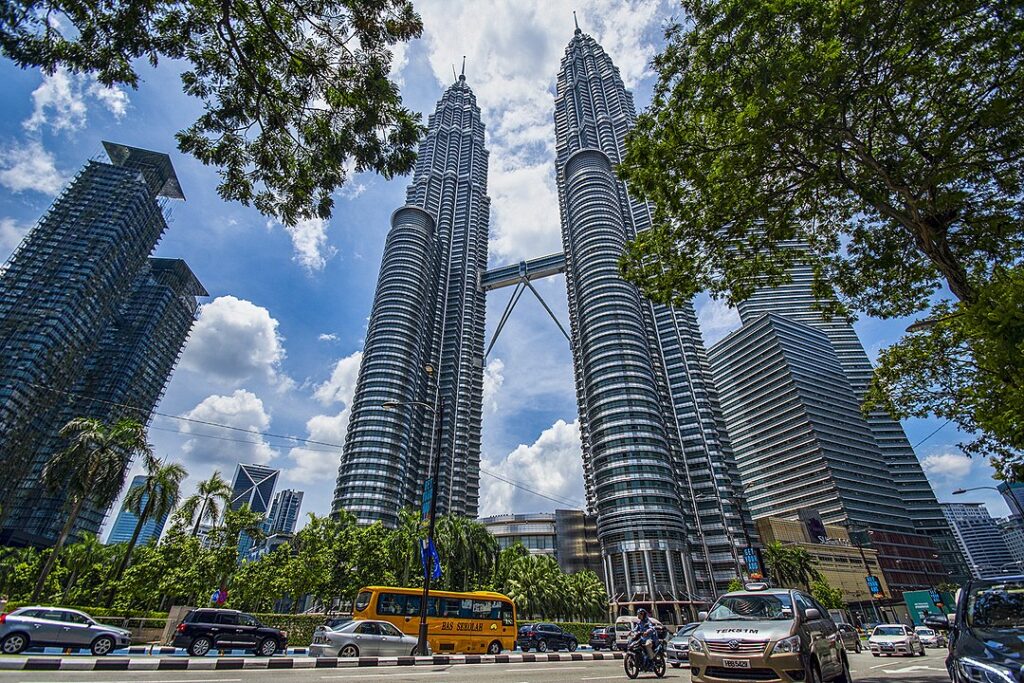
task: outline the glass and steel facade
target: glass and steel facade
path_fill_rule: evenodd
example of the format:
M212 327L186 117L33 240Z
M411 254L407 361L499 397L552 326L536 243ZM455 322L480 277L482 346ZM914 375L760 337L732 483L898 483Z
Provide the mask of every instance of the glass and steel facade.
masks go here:
M1019 573L1022 569L1007 543L1004 533L997 522L989 514L983 503L941 503L941 508L950 525L957 542L968 561L972 577L979 578L1006 573Z
M428 121L428 132L421 145L405 205L394 213L385 246L335 492L334 510L348 510L363 524L380 520L394 526L402 507L420 507L423 481L429 476L432 454L441 453L439 479L434 488L438 512L476 516L479 494L480 431L482 403L485 294L477 285L487 263L489 200L487 196L487 154L479 108L464 75L446 90ZM433 407L445 403L438 441ZM429 365L435 370L431 375L423 369Z
M183 198L168 155L105 142L112 164L90 161L55 201L0 271L0 442L0 469L9 474L0 481L0 497L5 500L0 540L9 544L52 545L63 523L64 491L48 491L39 479L44 465L64 444L57 432L74 417L91 417L108 423L127 416L148 423L194 322L198 298L207 294L187 265L181 260L147 258L167 226L162 211L167 198ZM72 533L97 532L107 511L86 503Z
M759 289L748 299L738 304L738 312L744 324L768 312L801 322L824 332L828 337L858 402L863 402L873 371L873 367L850 321L837 316L827 321L817 307L812 286L814 277L811 265L798 262L790 268L791 282L777 287ZM939 550L941 561L953 570L954 576L963 577L966 570L964 561L920 463L900 423L883 411L873 411L866 416L866 422L882 455L901 501L917 532L928 536ZM801 245L794 243L791 248L799 249Z
M107 545L129 542L139 521L138 516L123 507L118 513L106 541ZM137 539L137 545L144 545L160 537L170 512L169 511L160 518L151 517L143 524ZM129 490L141 487L145 484L147 477L143 475L136 475L130 485ZM148 495L144 494L141 498L141 507L143 511L148 501Z
M303 495L302 491L286 489L277 493L274 497L268 518L269 522L268 534L290 534L294 533L299 516Z
M671 308L652 304L618 274L618 261L627 241L651 226L650 209L615 176L614 167L623 158L625 137L636 120L634 103L610 57L593 38L577 29L561 61L555 102L556 162L572 341L588 503L596 516L607 581L615 608L626 611L641 605L652 606L671 622L718 594L738 572L738 546L755 531L744 517L740 490L734 489L736 466L723 435L702 341L691 304Z

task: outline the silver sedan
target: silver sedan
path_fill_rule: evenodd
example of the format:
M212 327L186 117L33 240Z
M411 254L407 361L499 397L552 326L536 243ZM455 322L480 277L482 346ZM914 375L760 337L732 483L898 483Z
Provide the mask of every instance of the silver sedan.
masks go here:
M131 633L124 629L98 623L84 612L63 608L34 606L20 608L0 617L0 651L4 654L18 654L29 647L53 647L88 649L94 656L106 655L118 648L127 647L131 642Z
M377 656L405 656L413 654L417 644L416 637L405 635L389 622L369 620L350 621L331 630L326 627L318 627L314 634L309 654L315 657L327 656L342 657Z

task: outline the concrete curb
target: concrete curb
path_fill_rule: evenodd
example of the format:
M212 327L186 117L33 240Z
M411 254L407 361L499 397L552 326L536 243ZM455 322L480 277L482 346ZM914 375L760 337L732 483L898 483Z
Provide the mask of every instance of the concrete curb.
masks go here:
M399 657L319 658L278 656L269 658L249 657L155 657L142 658L120 657L88 658L42 657L0 657L0 671L23 670L72 671L139 671L206 670L337 668L406 666L441 666L471 664L502 664L618 660L624 659L622 652L600 653L574 653L474 655L437 655L425 657Z
M117 649L109 654L113 656L138 655L166 655L189 656L185 649L167 646L149 645L140 645ZM30 647L24 653L29 656L34 655L90 655L89 648ZM222 650L211 650L206 656L210 657L227 656L240 656L251 655L250 651L240 649ZM308 653L308 647L288 648L285 654L302 656Z

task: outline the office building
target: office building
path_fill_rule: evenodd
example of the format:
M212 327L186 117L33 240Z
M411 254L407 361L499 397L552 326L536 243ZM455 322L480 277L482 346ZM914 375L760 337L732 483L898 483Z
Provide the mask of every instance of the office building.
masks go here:
M1011 516L996 521L1003 534L1004 539L1015 564L1016 568L1020 573L1024 573L1024 519Z
M106 541L107 545L126 542L130 541L139 520L137 515L122 507L117 516ZM137 545L145 545L151 541L159 539L170 511L158 518L152 516L143 524L137 539ZM143 475L138 475L132 478L129 490L141 487L145 484L147 477ZM148 501L148 495L141 496L141 508L144 510Z
M64 522L64 491L50 491L40 482L43 465L66 444L57 432L73 417L90 417L109 423L125 417L147 423L172 371L193 322L199 297L207 293L182 260L147 258L167 226L162 209L168 198L184 199L168 155L104 142L111 164L91 160L61 194L12 255L0 274L0 433L0 466L7 474L0 483L0 497L6 501L0 526L0 542L16 545L52 546ZM98 532L107 511L87 502L71 533Z
M1009 507L1011 516L1024 520L1024 488L1024 482L1000 482L997 487Z
M479 494L480 429L482 404L485 296L477 284L486 267L488 235L487 156L479 107L463 73L443 94L429 120L427 134L421 144L405 205L396 210L387 236L335 492L334 509L350 511L362 524L378 521L394 526L402 506L421 507L424 480L431 475L431 457L440 452L439 475L433 489L438 512L476 516ZM439 430L435 430L435 417L440 418Z
M711 365L731 442L738 459L750 512L755 519L770 517L796 519L801 509L814 508L826 524L848 524L906 532L914 529L871 432L861 414L859 402L828 337L822 331L792 319L766 313L747 323L710 348Z
M873 367L851 323L842 317L824 318L816 303L812 286L814 278L811 266L799 261L790 268L791 281L787 284L759 289L748 299L738 304L738 314L745 325L768 313L791 319L822 331L831 341L836 356L846 375L859 405L865 397L873 371ZM938 550L942 562L951 571L954 579L966 579L966 566L919 461L900 424L883 411L874 411L866 416L866 421L884 461L903 507L907 512L917 532L930 538ZM792 248L799 249L799 245L793 243Z
M233 479L230 506L233 511L241 508L243 504L248 504L252 510L265 516L269 512L280 470L256 464L238 464Z
M979 578L1017 570L1017 560L1011 552L1002 529L990 515L983 503L941 503L941 508L949 523L962 552L967 559L972 576Z
M815 568L830 586L843 592L843 599L862 621L873 621L878 606L876 601L890 597L891 593L879 563L878 551L872 548L855 545L845 527L825 523L818 531L825 533L811 533L805 521L768 517L763 517L757 520L758 537L766 544L774 542L800 547L807 552ZM878 577L882 595L877 599L869 591L866 579L868 575Z
M490 516L479 520L496 539L500 548L504 549L518 543L525 547L531 554L552 556L556 559L561 569L569 574L588 569L604 579L602 562L595 518L580 510L559 509L551 513L509 514Z
M555 102L556 162L572 343L588 505L595 514L613 610L627 612L644 605L664 620L676 623L707 605L741 571L739 553L754 529L744 522L736 467L720 426L702 342L691 303L676 308L653 304L619 276L618 261L627 241L651 227L651 208L634 196L613 171L622 158L626 135L635 123L635 105L611 59L593 38L577 29L562 58Z
M304 492L289 489L285 489L277 493L274 497L268 518L269 523L268 534L293 534L298 520Z

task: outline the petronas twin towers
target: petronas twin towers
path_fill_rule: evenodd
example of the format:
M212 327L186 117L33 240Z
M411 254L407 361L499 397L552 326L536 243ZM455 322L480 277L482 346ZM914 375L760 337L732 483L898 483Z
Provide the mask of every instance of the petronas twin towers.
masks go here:
M738 541L748 533L736 465L720 425L720 415L692 305L671 308L650 303L618 276L617 261L627 241L651 225L650 210L613 174L636 116L633 101L611 59L595 40L577 28L560 66L555 105L557 179L588 506L597 516L609 592L619 604L654 603L678 617L717 592L738 572ZM485 307L484 279L487 260L489 206L484 128L474 96L463 75L446 90L432 114L404 206L395 211L385 247L335 495L334 510L346 509L363 522L397 523L400 508L420 506L422 482L430 475L432 453L440 453L440 474L434 488L439 511L475 516L478 508ZM443 418L435 430L435 408L443 403Z

